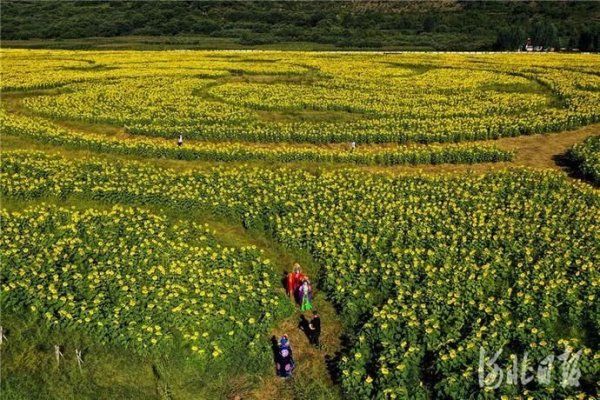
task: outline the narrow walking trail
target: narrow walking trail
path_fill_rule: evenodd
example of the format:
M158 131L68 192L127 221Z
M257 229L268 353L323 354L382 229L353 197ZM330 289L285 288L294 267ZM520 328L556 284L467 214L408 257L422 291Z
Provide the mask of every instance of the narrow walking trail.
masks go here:
M285 319L272 329L269 335L279 338L284 334L288 334L297 366L291 379L284 379L276 376L274 362L272 369L257 382L251 385L245 384L243 376L232 377L231 388L228 399L282 400L303 398L320 399L340 399L339 387L334 384L332 373L333 360L341 349L342 324L333 306L326 298L324 293L314 288L313 307L320 315L322 322L321 345L318 349L310 344L306 335L299 328L300 319L302 314L297 306L294 314ZM269 259L282 278L291 270L294 263L300 262L303 272L314 282L318 273L318 267L307 254L295 253L283 247L261 233L247 230L242 226L221 221L202 218L202 222L207 224L216 231L216 236L222 245L235 246L255 246L264 251L264 257ZM312 315L312 311L303 313L309 319ZM282 284L281 291L286 291Z
M593 124L570 131L566 131L557 133L541 134L498 139L495 143L498 147L502 149L515 151L516 156L514 161L510 164L532 167L562 169L559 158L566 153L573 145L581 142L586 138L590 136L600 135L600 124Z
M334 399L339 398L339 390L334 384L330 367L341 346L341 325L333 307L326 299L323 294L317 292L314 298L314 305L319 314L322 321L322 332L320 338L321 347L317 348L310 344L306 335L299 328L302 313L298 311L275 327L271 333L277 338L286 333L290 340L296 365L292 378L286 379L275 376L274 369L272 375L263 377L258 388L249 393L249 398L271 400L304 398L319 399ZM303 313L308 320L311 316L312 312Z
M590 136L600 135L600 122L568 131L541 134L527 135L466 143L496 146L500 149L514 151L515 159L509 162L466 164L431 164L383 166L377 165L371 166L350 164L354 168L358 168L374 172L383 172L395 174L426 173L432 174L444 173L482 172L516 166L556 169L565 172L571 179L577 179L565 162L565 155L569 148ZM92 154L109 158L128 159L153 163L164 166L185 169L205 168L216 163L212 161L186 161L162 158L158 159L145 157L95 153L84 150L75 150L57 146L31 143L24 138L6 136L2 139L9 147L20 147L25 142L29 148L52 149L64 155L73 154ZM86 133L93 133L116 137L127 140L134 136L125 132L123 127L105 124L59 119L44 118L64 128ZM4 93L2 97L2 106L7 112L27 116L40 116L22 105L22 100L27 97L50 96L61 92L61 88L35 90ZM314 148L345 149L346 143L312 144L303 143L303 147ZM266 149L277 147L276 143L253 143L239 142L252 147ZM292 167L296 165L309 169L320 164L313 162L285 163ZM326 168L331 169L348 167L349 164L323 164ZM362 145L374 148L388 148L390 144ZM252 161L252 165L263 165L261 160ZM168 139L152 138L158 141L174 142ZM245 162L229 162L229 164L248 164ZM419 144L412 144L416 147L424 146ZM190 143L196 143L191 139Z
M488 145L493 145L503 150L509 150L515 153L514 161L508 162L465 164L409 165L402 165L386 167L378 166L363 167L364 169L375 172L381 172L407 174L424 173L431 174L446 173L483 172L513 167L543 168L559 170L566 173L570 178L574 178L568 165L564 164L564 158L567 152L574 144L582 142L587 137L600 135L600 124L592 124L569 131L511 137L485 141L473 142Z

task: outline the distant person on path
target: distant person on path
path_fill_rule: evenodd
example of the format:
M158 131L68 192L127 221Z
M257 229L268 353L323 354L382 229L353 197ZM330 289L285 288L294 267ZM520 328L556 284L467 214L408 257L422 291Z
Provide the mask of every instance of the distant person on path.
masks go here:
M289 296L297 299L297 292L300 286L302 281L307 278L301 271L300 265L296 262L293 266L293 271L288 274L287 281L287 285L286 289Z
M287 378L291 376L294 369L295 365L293 358L291 346L288 339L287 335L284 334L279 342L279 347L278 352L276 358L276 367L277 375L281 377Z
M304 279L301 286L298 290L298 294L300 302L301 307L300 309L302 312L312 310L312 287L309 282L308 279Z
M356 147L356 142L354 141L353 140L350 144L350 152L353 153L355 151Z
M319 339L321 331L321 322L320 317L316 311L313 311L313 316L308 325L308 332L309 342L316 347L319 347Z
M180 148L183 144L183 136L181 135L180 134L177 142L179 147L180 145Z

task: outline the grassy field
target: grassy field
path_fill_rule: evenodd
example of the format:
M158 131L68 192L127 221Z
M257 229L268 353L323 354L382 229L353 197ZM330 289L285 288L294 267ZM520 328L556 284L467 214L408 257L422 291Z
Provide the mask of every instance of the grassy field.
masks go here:
M78 50L147 50L158 51L179 49L196 50L270 50L309 51L321 51L336 50L335 45L304 42L295 42L257 45L244 45L234 38L202 36L124 36L120 37L68 39L18 40L2 40L3 48L53 49Z
M458 347L507 346L514 352L537 345L536 360L569 346L584 350L582 387L564 389L556 378L549 387L499 388L492 396L523 395L526 390L541 398L597 394L598 360L597 335L597 223L598 193L571 164L570 148L599 133L597 55L358 54L258 51L116 51L2 50L2 206L4 231L2 285L2 394L3 398L309 399L366 398L393 394L399 398L463 398L483 393L476 383L476 354L464 351L458 364L448 360ZM277 302L257 308L236 303L227 312L246 321L204 343L186 335L195 318L156 322L172 341L141 341L150 348L141 350L118 335L125 325L105 332L84 319L78 325L68 322L81 306L88 307L87 290L69 275L70 265L104 274L92 242L120 246L118 236L102 235L103 223L123 231L131 246L144 248L147 239L164 254L163 259L136 260L148 270L201 260L204 270L221 269L211 263L254 248L269 262L264 297ZM316 284L315 306L324 320L321 349L312 348L298 326L301 314L288 303L279 279L298 261ZM269 338L287 333L291 338L298 367L292 381L274 377ZM175 233L189 222L210 229L212 258L203 259L203 247L192 247L199 234ZM109 315L120 289L97 285L98 313ZM224 262L235 273L251 268L254 255ZM131 214L112 217L116 205L154 222L143 230ZM175 266L154 291L171 290L179 272ZM156 50L172 40L139 38L137 42ZM42 287L34 291L22 276L57 270L37 278ZM224 277L213 286L214 298L228 299L217 283L231 283ZM82 218L90 233L66 228ZM580 149L593 166L594 146ZM216 309L197 314L198 323L212 317ZM81 370L76 362L75 349L85 350ZM64 355L57 366L53 346L60 345ZM47 247L71 262L46 257ZM224 353L209 360L198 351ZM409 310L418 305L424 311L420 319ZM257 283L262 274L251 272L246 278ZM129 272L126 287L139 288ZM51 215L63 215L64 223L53 224ZM160 312L132 313L157 319ZM559 275L568 285L559 285L550 277ZM42 291L58 282L58 293ZM184 136L183 148L175 145L179 133ZM215 315L215 327L227 325ZM357 149L351 152L348 142L357 141Z
M69 39L42 39L2 40L3 48L42 49L69 50L128 50L151 51L180 50L255 50L266 51L270 50L279 51L329 51L344 52L353 51L362 52L367 51L390 52L420 52L443 51L443 46L439 41L459 42L468 40L468 35L462 34L427 33L419 35L402 35L395 44L379 43L375 45L360 43L355 44L347 43L340 44L293 40L268 43L247 43L236 38L194 35L160 36L137 36L133 35L113 37L96 37ZM494 40L493 35L487 35L478 42L482 46L489 46Z

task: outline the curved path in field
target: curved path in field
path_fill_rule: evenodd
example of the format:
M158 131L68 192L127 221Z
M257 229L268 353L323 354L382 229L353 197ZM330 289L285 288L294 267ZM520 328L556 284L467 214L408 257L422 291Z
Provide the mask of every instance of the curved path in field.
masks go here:
M513 166L522 166L534 168L545 168L558 169L563 171L573 178L577 178L565 161L565 154L571 146L582 141L589 136L600 135L600 124L593 124L569 131L502 138L496 140L480 141L470 143L495 146L502 150L514 151L515 159L510 162L504 162L469 164L406 165L382 166L363 166L352 164L327 164L327 168L337 168L348 166L379 172L404 173L458 173L471 171L480 172ZM73 121L55 120L50 121L65 128L77 131L100 134L122 138L126 141L129 136L122 127ZM3 94L2 105L8 112L27 116L36 115L22 106L21 101L24 97L52 94L52 90L40 90L42 91L14 92ZM158 162L162 165L168 164L185 168L207 167L214 161L181 161L175 160L143 158L148 162ZM20 147L24 144L32 148L32 143L22 138L13 137L4 135L3 140L10 147ZM286 163L292 165L311 168L320 164L313 162ZM64 150L60 151L74 154L89 154L90 152L82 150ZM140 159L140 157L115 155L110 154L106 156L127 159ZM313 147L324 147L333 148L346 146L342 144L331 145L309 145ZM246 164L251 163L260 165L264 162L260 161L231 162L231 164ZM36 144L35 147L51 150L57 146ZM269 148L274 144L253 143L254 146ZM384 148L390 145L370 145L376 148Z
M566 173L572 178L576 178L565 159L565 154L575 144L581 142L587 137L600 135L600 124L593 124L573 130L555 133L539 134L505 138L489 141L482 141L477 143L493 144L502 150L510 150L515 152L515 159L510 162L485 163L466 165L452 165L448 164L436 165L401 166L383 167L364 167L371 170L378 171L390 170L400 172L416 172L433 173L454 172L458 173L470 171L477 172L484 172L489 170L520 166L532 168L540 168L561 170Z
M295 313L279 323L269 334L278 338L286 333L290 339L296 365L292 379L283 379L276 376L274 365L271 372L259 378L259 382L249 383L244 375L231 377L228 399L282 400L300 398L315 398L311 393L319 392L319 398L340 399L339 389L334 383L333 373L329 368L328 360L333 360L341 349L342 326L334 308L322 292L316 290L313 303L322 320L321 347L318 349L309 344L307 337L298 327L301 314L297 308ZM266 258L270 259L275 269L282 277L290 271L294 262L299 262L308 276L314 280L318 273L318 267L306 254L294 254L262 235L254 232L249 232L240 225L232 225L228 223L208 221L220 242L226 245L237 246L255 246L263 250ZM303 313L309 318L311 313Z

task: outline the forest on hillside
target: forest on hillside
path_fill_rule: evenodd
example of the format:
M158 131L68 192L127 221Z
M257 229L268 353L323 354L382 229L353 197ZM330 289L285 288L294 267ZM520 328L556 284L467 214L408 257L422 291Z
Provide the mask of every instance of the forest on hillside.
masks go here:
M598 51L600 32L600 3L593 1L480 1L388 2L366 1L303 1L295 2L273 1L180 1L170 2L100 1L16 1L2 0L1 33L3 40L56 39L72 39L96 37L141 36L189 36L227 38L240 45L251 46L295 42L308 42L344 48L368 48L430 50L515 50L530 37L535 45L546 47L576 49L583 51Z

